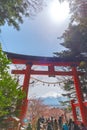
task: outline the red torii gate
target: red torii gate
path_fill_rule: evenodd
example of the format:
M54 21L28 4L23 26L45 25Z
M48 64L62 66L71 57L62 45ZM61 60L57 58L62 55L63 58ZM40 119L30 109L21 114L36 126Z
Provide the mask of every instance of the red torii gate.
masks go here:
M77 71L77 66L79 66L81 62L81 61L85 61L84 59L80 58L67 58L51 57L43 57L33 56L23 55L12 53L6 52L8 58L11 59L13 64L22 64L26 65L26 69L22 70L12 70L12 73L15 74L24 74L23 91L27 92L26 93L26 97L23 101L23 104L21 109L20 118L22 124L23 124L23 120L26 116L26 114L28 106L28 98L27 100L28 91L29 87L30 75L56 75L69 76L73 76L75 86L78 102L76 105L74 102L74 100L71 101L72 109L74 120L77 124L77 116L75 108L78 106L79 106L81 114L82 120L82 121L86 126L87 124L87 107L86 109L87 104L86 102L84 103L83 95L81 89L79 78L79 75L82 75L83 73ZM71 68L72 70L68 72L60 71L56 71L54 67L56 66L63 66L68 67L66 66L71 66ZM37 65L46 66L48 67L48 70L46 71L38 70L34 70L31 68L33 65Z

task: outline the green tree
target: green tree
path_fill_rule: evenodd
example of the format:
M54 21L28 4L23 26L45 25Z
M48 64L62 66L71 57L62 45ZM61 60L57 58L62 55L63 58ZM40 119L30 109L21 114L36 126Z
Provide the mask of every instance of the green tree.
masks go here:
M54 53L62 57L65 56L70 57L68 56L72 56L76 57L80 56L84 53L85 55L87 52L87 43L86 45L87 41L87 1L85 0L59 0L59 2L68 1L69 3L70 10L71 16L71 20L67 29L66 29L61 37L62 38L64 42L60 44L62 45L66 48L63 52L59 53Z
M19 23L23 23L23 17L26 16L32 16L36 14L36 13L42 9L43 1L44 0L0 0L0 26L5 25L6 22L9 26L14 26L18 31L19 29Z
M76 23L77 24L81 24L79 25L87 27L87 1L85 0L59 0L59 2L68 1L69 3L71 18L71 24Z
M57 56L60 57L71 58L69 57L78 58L76 59L81 58L86 59L86 57L85 57L87 54L87 29L85 28L81 28L81 26L79 25L71 25L67 28L69 29L66 29L61 38L63 38L64 41L60 44L65 47L65 50L59 53L60 52L53 53ZM86 96L85 97L87 96L87 66L86 62L83 62L83 60L80 64L80 65L77 69L83 72L85 72L85 75L83 76L78 77L80 78L81 86L84 94L82 94ZM67 90L65 91L70 92L65 95L72 98L75 98L75 89L74 92L72 91L74 88L74 83L72 81L68 81L64 84L63 88L64 86L64 90ZM70 66L68 69L70 70Z
M10 116L12 115L16 116L16 115L18 112L18 110L16 109L18 102L21 102L24 96L24 94L21 89L16 88L18 87L18 84L16 78L14 78L10 75L8 71L9 69L9 63L10 65L11 61L9 61L6 55L2 50L1 45L0 47L0 119L2 120L3 117L10 115Z
M60 52L53 53L57 56L62 57L70 57L68 58L73 57L73 58L75 57L80 58L82 57L86 59L87 51L87 12L86 8L87 6L87 2L84 0L83 1L79 0L72 0L74 1L68 0L70 6L70 10L72 15L71 16L71 21L68 27L64 32L61 37L63 40L64 41L60 44L65 47L65 50L59 53ZM78 69L81 69L79 70L85 72L85 75L81 77L80 78L82 89L84 94L85 93L87 96L87 64L82 62L81 63ZM63 85L65 91L67 87L67 89L68 93L65 95L72 98L72 94L75 98L75 91L73 95L72 90L72 86L74 89L74 84L71 85L71 83L67 81L67 83ZM62 2L65 0L60 0L60 2Z
M62 52L60 53L59 54L61 57L65 56L69 57L70 56L77 57L81 56L87 52L87 29L85 28L81 28L80 25L71 25L68 27L69 28L65 30L61 37L63 40L63 42L61 43L59 43L67 49ZM58 53L56 54L58 55Z
M64 41L60 44L65 47L65 50L59 53L60 52L53 53L57 56L60 57L71 58L69 57L78 58L76 59L81 58L86 59L86 57L85 57L87 54L87 29L85 28L81 28L81 26L79 25L70 25L67 30L66 29L62 36L61 39L62 37ZM83 96L84 94L86 99L87 97L87 66L86 62L83 62L83 60L80 64L80 65L77 69L83 72L85 72L85 75L83 76L78 77L80 78L81 85L83 93ZM65 95L68 96L70 98L75 98L76 94L74 93L76 93L74 89L74 85L72 81L67 81L64 85L63 87L65 91L66 90L68 93ZM68 69L70 70L70 66Z
M83 0L67 0L69 2L70 11L71 15L71 20L68 27L64 32L60 38L64 39L63 40L62 44L61 42L60 44L65 47L65 50L61 52L55 52L54 54L59 57L72 58L70 57L76 58L74 57L86 59L87 53L87 1L85 0L81 1ZM81 87L83 92L83 96L84 94L87 100L87 63L82 61L80 64L80 65L77 69L83 72L85 72L85 75L83 76L78 77L80 78ZM67 81L64 85L63 88L63 89L67 91L65 95L64 93L63 96L67 96L72 99L72 98L76 99L78 99L74 97L76 97L76 93L74 87L74 82L73 84L72 80ZM65 0L59 0L60 2L67 1ZM68 68L69 70L71 69L69 68Z

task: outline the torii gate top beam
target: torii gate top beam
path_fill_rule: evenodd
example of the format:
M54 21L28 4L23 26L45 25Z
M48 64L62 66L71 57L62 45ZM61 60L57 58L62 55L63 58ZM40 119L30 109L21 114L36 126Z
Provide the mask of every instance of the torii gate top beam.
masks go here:
M79 65L81 61L87 61L87 59L81 58L77 58L73 57L67 58L53 57L48 57L34 56L19 54L7 52L4 53L6 53L8 58L12 60L12 63L17 64L30 64L35 65L50 66L50 65L53 66L51 65L56 66L72 66L73 65L78 66Z

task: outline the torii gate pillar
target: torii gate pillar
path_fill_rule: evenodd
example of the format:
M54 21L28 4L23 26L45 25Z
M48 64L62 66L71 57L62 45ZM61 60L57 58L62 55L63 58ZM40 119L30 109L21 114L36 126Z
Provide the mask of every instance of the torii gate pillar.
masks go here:
M79 79L76 68L74 65L72 68L74 81L76 92L76 93L78 100L79 106L81 114L82 120L86 126L87 124L87 120L86 113L86 109L83 103L84 99L83 100L83 95L81 89L81 87ZM74 119L76 122L76 116L74 111L73 110L74 114L73 112L75 119Z
M74 106L74 100L71 100L71 102L72 112L75 123L77 122L77 119L76 110Z
M30 74L31 68L32 65L30 64L26 64L25 74L24 77L23 88L23 92L25 92L26 96L23 101L22 103L20 115L21 124L23 125L24 121L23 120L25 119L27 110L28 110L28 101L27 97L28 95L28 91L29 87L28 89L29 85L30 77L31 72Z

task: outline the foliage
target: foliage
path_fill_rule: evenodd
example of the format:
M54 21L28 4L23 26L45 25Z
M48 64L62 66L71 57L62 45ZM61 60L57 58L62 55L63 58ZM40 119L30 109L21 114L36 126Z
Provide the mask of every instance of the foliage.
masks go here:
M27 129L28 130L32 130L32 127L30 123L29 122Z
M70 25L72 26L68 26L70 27L64 32L62 38L63 36L64 42L63 44L62 42L62 45L69 49L70 49L70 50L72 54L72 55L77 56L82 53L86 53L87 51L87 43L86 45L87 41L87 36L86 38L87 34L87 29L86 28L82 29L81 29L79 25Z
M71 16L71 21L72 23L75 22L82 25L83 26L87 27L87 9L86 11L87 7L87 1L85 0L81 1L83 0L72 0L74 1L69 0L70 6L70 11L72 15Z
M65 107L63 109L67 112L71 112L71 108L70 101L60 101L61 106Z
M0 26L5 25L6 22L9 26L14 26L18 31L19 29L19 23L23 23L23 18L24 16L28 16L35 15L38 11L42 9L43 1L44 0L32 0L34 1L30 0L0 0Z
M87 1L85 0L81 1L83 0L67 0L69 3L70 10L71 16L71 20L68 27L64 32L61 37L63 39L63 43L60 44L65 47L65 50L59 53L60 52L55 52L54 54L59 57L63 57L67 58L68 56L68 58L73 57L74 59L74 57L86 59L87 57ZM86 73L85 74L84 76L80 76L79 79L80 77L81 86L83 93L87 95L87 63L82 61L79 67L78 66L78 70L79 70ZM63 96L68 96L70 98L75 98L75 89L73 93L72 88L74 89L74 84L71 84L68 80L67 82L63 87L65 91L66 89L68 93ZM60 0L58 1L62 2L65 0Z
M87 27L87 1L85 0L59 0L59 2L61 2L68 1L69 3L71 18L71 23L73 24L74 23L79 24L84 27Z
M44 116L44 111L45 113L47 109L45 105L43 104L43 100L39 99L31 99L29 103L29 111L28 109L29 113L30 117L31 115L30 119L32 126L32 130L35 129L36 129L37 125L37 122L38 118L42 116L43 114Z
M40 99L31 99L29 103L29 112L33 114L31 115L35 117L33 118L38 118L42 115L43 115L44 110L41 108L45 108L45 105L44 105L42 100Z
M12 62L10 61L9 61L6 55L6 53L5 55L3 51L2 53L2 49L0 46L0 118L2 121L2 118L7 116L10 115L10 116L12 115L16 116L17 109L16 111L17 103L20 102L21 102L24 96L24 94L21 89L17 89L18 84L16 78L14 78L10 75L8 71L9 67L8 65Z
M64 42L60 44L66 48L66 50L65 50L60 53L56 52L58 53L53 53L56 54L56 56L63 57L69 57L67 58L74 57L86 59L86 57L85 57L87 54L87 29L85 28L81 28L81 26L79 25L70 25L66 31L65 29L65 31L61 37L62 38L64 39ZM78 70L79 70L86 73L84 74L86 75L82 76L79 77L80 79L83 92L87 95L87 90L86 92L87 88L87 65L86 63L82 61L80 64L79 68L78 66ZM67 88L70 90L67 90L69 93L66 94L66 96L71 97L73 97L74 99L75 95L70 88L72 88L73 85L73 89L74 88L74 84L72 85L71 84L68 80L67 83L63 86L66 91L66 89ZM75 91L74 92L75 94Z
M85 28L81 28L81 26L79 25L71 25L68 27L69 28L65 30L61 37L64 41L64 42L60 44L66 48L67 49L60 53L56 53L54 54L57 54L58 57L58 54L60 55L59 56L63 57L67 56L66 57L72 56L73 57L81 57L83 53L84 54L87 53L87 29Z

